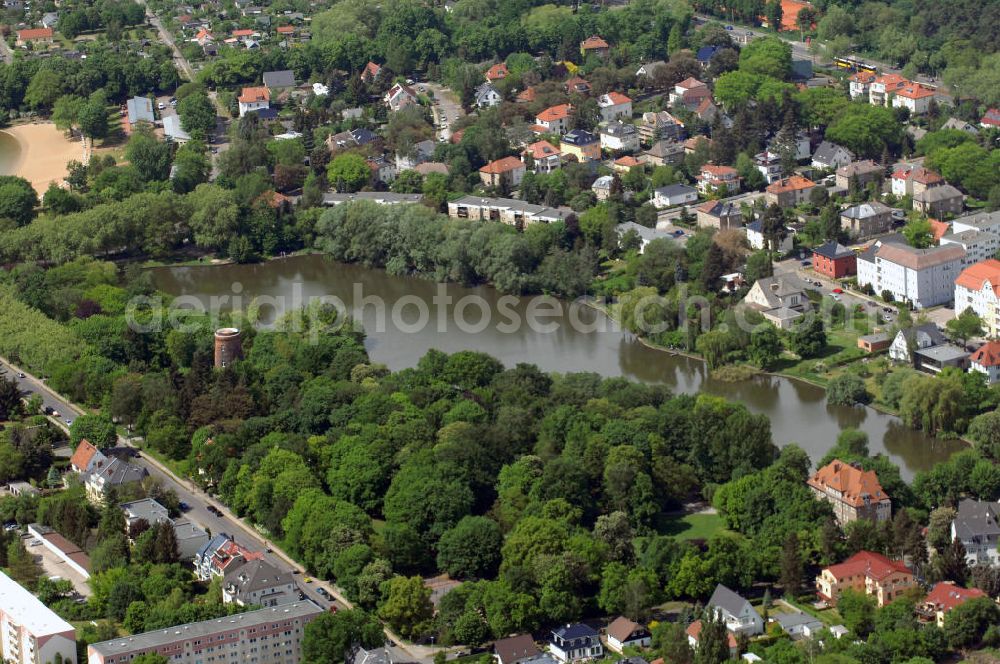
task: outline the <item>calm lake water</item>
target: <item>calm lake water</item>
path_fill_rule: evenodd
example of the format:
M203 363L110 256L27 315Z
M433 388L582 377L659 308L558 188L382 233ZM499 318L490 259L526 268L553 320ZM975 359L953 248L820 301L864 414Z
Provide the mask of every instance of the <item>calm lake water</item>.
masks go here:
M553 300L531 303L532 298L502 296L490 287L467 288L412 278L391 277L379 270L334 262L320 255L294 257L256 265L236 265L158 268L153 271L157 287L168 294L190 296L209 308L211 297L238 296L237 308L245 309L254 297L261 306L261 320L271 320L286 309L299 307L311 297L334 296L365 326L370 357L394 370L413 366L430 348L448 352L475 350L492 354L509 367L519 362L531 363L548 372L593 371L605 376L624 376L634 380L668 385L675 393L706 392L745 404L751 411L768 415L776 444L798 443L816 461L831 447L842 428L856 427L868 433L872 452L888 453L908 480L916 471L927 469L964 447L959 441L939 441L903 426L897 419L868 408L827 406L823 389L795 380L766 376L732 384L711 379L703 362L648 348L594 309ZM511 320L527 320L530 307L546 316L533 317L542 325L512 325ZM220 310L233 307L232 300L220 301ZM372 301L377 299L385 304L381 312ZM545 330L546 324L557 323L555 330ZM421 326L421 308L427 322Z

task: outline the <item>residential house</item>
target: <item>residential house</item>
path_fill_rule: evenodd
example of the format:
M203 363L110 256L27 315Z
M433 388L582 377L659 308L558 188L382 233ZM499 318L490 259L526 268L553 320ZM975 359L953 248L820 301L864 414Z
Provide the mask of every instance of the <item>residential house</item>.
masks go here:
M233 603L239 606L247 606L256 605L264 607L271 607L298 601L299 589L290 571L280 570L267 561L260 559L247 562L238 567L228 570L224 576L222 587L223 602L227 604Z
M917 194L933 187L945 184L944 178L937 173L921 166L907 164L896 169L891 176L891 192L898 197Z
M640 66L634 75L638 78L652 79L654 76L657 69L666 65L665 61L660 60L642 64Z
M990 259L1000 250L1000 235L989 231L968 230L964 231L948 233L939 237L939 245L956 245L961 247L966 251L965 264L969 265Z
M792 176L778 180L767 186L765 190L765 199L768 204L775 204L782 208L794 207L808 200L809 192L816 187L815 183L808 179L799 175Z
M794 146L794 156L796 161L800 161L810 159L812 153L811 142L809 134L799 131L792 140L787 142L785 145L779 144L777 140L772 140L768 147L769 151L776 154L781 153L785 148L790 150Z
M992 385L1000 381L1000 342L991 340L985 343L976 350L969 358L969 372L977 372L985 375L987 384Z
M892 209L883 203L876 201L872 201L855 205L842 210L840 214L841 228L854 239L864 240L882 234L890 232L893 226Z
M651 633L647 628L623 616L619 616L607 626L606 631L608 649L623 655L625 647L643 648L651 646Z
M584 40L580 44L580 50L581 54L584 59L591 55L595 55L601 58L607 58L610 54L610 47L607 41L597 35L593 35Z
M256 112L260 110L265 110L270 108L270 91L265 87L244 87L238 100L239 110L239 116L243 117L249 112Z
M171 522L168 509L157 501L149 498L120 504L120 506L124 513L126 529L130 533L141 523L151 526L163 522Z
M713 57L717 54L721 47L714 45L704 45L696 52L695 57L699 64L703 69L707 69L709 66Z
M180 117L176 115L163 116L163 126L165 141L181 144L185 143L191 140L191 136L182 129Z
M614 182L613 176L607 175L596 178L592 184L591 189L598 201L603 201L608 199L611 194Z
M775 621L781 626L782 630L794 640L806 638L811 638L825 628L824 623L811 615L801 612L795 612L793 613L779 613L774 615Z
M912 364L917 369L926 373L935 374L947 367L953 367L965 372L969 354L964 348L945 342L927 344L925 340L929 337L924 332L910 328L898 332L890 348L890 357Z
M530 634L523 634L496 640L494 644L494 657L497 664L524 664L532 661L542 655Z
M889 349L889 356L894 361L907 364L914 364L914 359L911 350L915 350L934 347L947 343L947 339L934 323L927 323L922 325L918 325L898 331Z
M70 459L70 465L72 470L77 473L88 473L100 468L108 463L109 459L92 444L85 439L82 439Z
M669 95L669 102L671 106L681 106L691 110L698 108L701 103L706 99L711 100L712 95L706 84L694 78L690 77L676 84L673 90Z
M780 329L789 329L802 317L809 304L804 285L795 275L788 274L758 279L749 290L743 301L747 305L756 310L769 322Z
M672 184L654 190L652 201L653 205L659 209L690 203L696 201L698 197L698 193L696 189L687 185L679 184Z
M28 44L37 45L48 45L53 42L54 32L52 28L48 27L33 28L18 30L15 44L19 48L26 48Z
M766 150L754 156L754 163L757 170L763 175L765 182L769 185L781 179L782 173L781 156Z
M522 161L516 157L508 156L489 163L479 169L480 177L484 185L488 187L502 187L513 188L519 185L526 171L526 167Z
M883 607L915 586L914 574L902 561L894 561L880 554L866 551L861 551L843 562L824 568L816 580L817 594L824 600L831 604L836 604L842 592L847 589L863 592L874 598L878 607Z
M942 130L949 129L961 131L973 135L978 135L979 131L978 127L966 121L954 117L950 117L941 127Z
M497 221L521 228L532 223L548 223L556 221L563 221L576 213L570 208L566 207L556 208L528 203L520 200L503 198L486 198L478 196L467 195L448 203L448 213L450 217L486 221Z
M1000 211L992 212L981 212L970 214L954 219L951 225L951 232L958 233L971 230L984 231L1000 235Z
M57 25L58 21L58 14L55 12L47 12L41 17L40 23L43 28L53 28Z
M951 525L951 540L959 540L965 547L967 565L985 564L995 566L1000 565L1000 553L997 548L1000 543L1000 503L966 498L959 501L955 517Z
M174 664L198 664L213 656L219 662L257 662L261 664L298 664L301 660L301 644L306 626L326 611L311 601L306 600L275 607L269 607L219 618L134 635L90 644L87 651L87 664L117 664L129 662L146 653L159 654Z
M407 85L397 83L384 95L384 102L391 112L395 112L407 107L418 104L418 97L415 91Z
M112 491L120 489L130 484L142 481L149 474L145 469L118 458L112 458L107 464L88 473L84 481L87 497L93 504L100 504L104 502Z
M486 82L491 83L501 81L507 77L509 73L507 65L503 62L501 62L491 66L485 73Z
M296 29L294 26L288 25L276 26L276 34L283 38L288 39L292 37L295 33Z
M582 623L563 625L552 631L549 643L549 650L556 659L564 664L571 662L603 658L604 652L599 633L587 625Z
M860 71L849 77L849 94L852 99L859 99L870 100L870 91L871 85L877 76L874 72Z
M601 148L613 152L633 152L638 150L639 146L639 138L637 129L634 125L620 122L616 120L609 123L600 129L600 140Z
M167 508L155 500L148 498L119 505L125 513L126 527L131 536L135 527L141 522L151 525L159 523L169 523L173 529L180 559L187 561L193 560L200 549L211 540L207 532L185 519L174 520L170 518Z
M957 607L972 599L987 597L986 593L977 588L964 588L956 585L950 581L937 582L917 608L916 611L919 618L926 622L934 621L939 628L943 628L946 614Z
M193 560L196 576L203 581L210 581L215 577L224 577L228 569L234 569L246 562L263 559L264 555L262 552L254 552L240 545L230 536L223 533L214 537L197 552Z
M574 94L587 95L591 92L591 87L588 81L579 75L575 75L564 82L563 86L565 91L569 94Z
M664 140L675 141L682 141L686 136L684 124L666 111L643 113L638 128L640 137L644 142L654 144L658 141Z
M824 140L819 145L813 154L811 163L812 167L820 169L836 169L849 164L855 160L855 155L851 150L832 142Z
M625 95L615 91L611 91L599 97L598 101L598 105L602 121L607 122L622 119L631 119L632 115L632 100Z
M144 122L151 126L155 123L155 116L152 101L147 97L141 97L137 96L127 100L126 105L126 120L123 128L126 134L132 133L139 122Z
M702 228L714 228L720 230L725 230L733 228L739 228L743 226L742 211L737 203L716 200L712 200L699 205L696 210L697 225Z
M575 129L568 132L561 138L560 149L565 157L570 157L581 163L594 162L601 159L601 145L600 138L585 130Z
M762 617L745 598L722 584L718 584L707 604L708 609L714 611L717 618L721 618L724 622L728 631L738 634L745 634L749 636L755 636L764 632L764 622Z
M397 172L401 172L405 170L411 170L420 164L431 160L433 156L436 146L434 141L428 139L413 144L407 152L403 153L397 153L395 156L395 164Z
M885 350L890 347L892 340L886 332L878 332L872 334L859 336L857 344L858 348L869 354Z
M523 154L523 160L528 155L532 157L533 168L533 172L545 174L553 172L561 167L561 155L560 150L544 139L530 144L526 148Z
M964 263L965 251L960 246L952 245L918 249L895 242L885 242L877 241L859 255L857 262L857 282L860 287L871 286L875 293L889 292L895 301L909 303L918 308L925 308L949 302L954 299L954 283Z
M692 649L697 650L699 646L699 640L703 625L702 620L696 620L689 625L685 630L688 638L688 642ZM731 658L735 657L739 651L737 639L733 633L727 631L727 642Z
M291 89L297 86L294 72L290 70L281 70L277 71L269 71L264 73L262 78L264 86L273 94Z
M502 100L500 93L490 82L481 84L475 91L474 96L476 106L480 108L491 107L498 105Z
M837 169L835 180L836 186L845 189L849 189L851 185L852 181L857 182L858 188L863 188L867 186L869 182L876 182L880 180L884 177L884 169L870 160L863 160L850 163Z
M361 72L360 77L361 81L367 84L371 84L378 76L381 71L381 66L369 60Z
M891 520L891 499L883 489L875 472L863 469L836 459L815 472L808 480L808 486L816 497L832 505L835 517L841 526L862 519L878 522Z
M921 115L927 113L930 103L935 98L935 91L917 84L911 83L897 90L891 101L892 107L900 107L909 109L911 115Z
M76 630L73 626L50 609L34 595L5 574L0 571L0 656L6 664L30 664L60 661L66 664L77 664Z
M615 159L612 163L612 170L618 173L626 173L635 168L642 168L642 163L638 159L631 155L626 155Z
M831 279L839 279L856 275L856 255L853 251L834 240L831 240L813 249L812 264L814 271Z
M945 184L927 189L913 196L913 208L928 216L940 219L950 215L958 215L964 208L964 196L959 190L951 185Z
M535 124L541 129L540 133L546 132L557 134L563 134L568 131L573 108L571 104L559 104L545 109L538 114L535 119Z
M518 103L530 103L534 102L537 96L537 86L529 86L515 96L515 101Z
M707 125L712 125L720 112L719 108L713 102L712 97L703 97L693 109L690 109L698 119ZM720 122L727 129L731 128L733 123L731 119L726 115L722 114Z
M723 191L728 195L739 193L740 189L741 179L738 172L735 168L708 163L703 165L697 178L698 189L704 194Z
M774 238L768 238L764 236L762 220L758 218L749 222L745 228L747 241L751 248L757 250L768 250L775 251L783 255L791 251L794 247L794 240L793 235L789 230L787 226L783 228L778 238L776 238L778 243L777 247L772 246Z
M645 163L653 166L676 165L683 163L685 155L684 145L682 143L666 140L658 140L647 150L640 154L640 159Z
M911 85L911 82L898 74L885 74L874 77L869 87L869 104L890 107L892 98L898 91Z
M615 229L620 243L628 233L633 232L638 236L640 244L638 248L638 253L643 254L645 249L649 243L655 240L668 240L672 241L674 237L672 233L668 231L660 229L646 227L634 222L623 222L617 225Z
M704 135L697 135L685 140L683 144L685 155L696 153L701 146L704 145L706 149L710 149L712 145L712 140Z
M980 121L980 127L985 129L994 128L1000 128L1000 109L996 108L989 108Z

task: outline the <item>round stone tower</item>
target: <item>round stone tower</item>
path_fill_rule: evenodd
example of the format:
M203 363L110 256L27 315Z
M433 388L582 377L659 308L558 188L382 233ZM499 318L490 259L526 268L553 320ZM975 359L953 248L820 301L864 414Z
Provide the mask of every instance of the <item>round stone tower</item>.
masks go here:
M225 368L233 361L242 357L242 348L239 330L235 328L221 328L216 331L214 335L214 364L216 368Z

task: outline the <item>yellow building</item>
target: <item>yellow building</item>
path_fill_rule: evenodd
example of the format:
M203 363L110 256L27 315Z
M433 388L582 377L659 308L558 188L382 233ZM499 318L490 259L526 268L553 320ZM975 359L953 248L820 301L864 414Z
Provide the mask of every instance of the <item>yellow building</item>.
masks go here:
M878 607L882 607L896 599L906 591L915 586L914 574L900 561L893 561L880 554L866 551L861 551L843 562L823 569L820 575L815 578L817 594L823 599L832 604L836 604L843 590L851 589L872 596L876 601Z

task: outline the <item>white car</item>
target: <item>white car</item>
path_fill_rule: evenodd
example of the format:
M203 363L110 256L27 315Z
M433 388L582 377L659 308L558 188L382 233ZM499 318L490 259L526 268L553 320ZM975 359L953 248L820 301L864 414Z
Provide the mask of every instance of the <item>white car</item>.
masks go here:
M158 102L157 107L160 110L164 110L166 107L166 105L162 102Z

